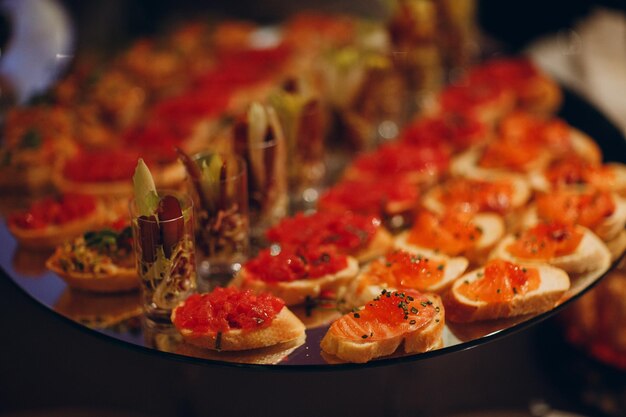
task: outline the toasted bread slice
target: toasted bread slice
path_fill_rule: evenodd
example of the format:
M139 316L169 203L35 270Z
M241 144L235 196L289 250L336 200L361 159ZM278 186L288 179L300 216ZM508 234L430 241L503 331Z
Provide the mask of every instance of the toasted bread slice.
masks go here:
M606 242L614 239L623 231L626 225L626 200L615 193L611 193L615 209L611 214L603 219L600 223L593 227L592 231L601 239ZM520 226L523 228L531 227L539 222L539 217L536 204L530 204L520 217Z
M440 280L432 284L412 286L405 286L399 285L393 277L387 277L372 273L371 269L372 263L365 266L353 281L349 284L345 296L346 302L348 307L358 307L362 306L380 294L383 289L392 290L402 290L406 288L427 292L441 293L448 289L451 284L466 271L469 261L463 257L432 256L426 255L429 261L438 267L441 266L443 270L443 275ZM372 261L374 262L384 262L384 260ZM418 252L413 252L422 255Z
M593 233L589 230L581 226L576 226L577 231L583 234L581 241L573 252L569 254L548 259L542 259L536 258L532 259L520 258L515 256L509 252L508 248L517 238L513 235L508 235L499 243L490 256L490 258L499 258L515 262L521 262L530 264L545 263L561 269L571 274L581 274L603 268L607 261L611 256L609 251L605 244Z
M452 159L450 166L450 171L452 175L470 178L484 178L494 174L505 174L512 171L506 167L498 168L487 168L480 166L480 161L485 150L488 145L470 148ZM538 152L535 158L520 167L518 171L525 173L540 170L546 167L550 160L551 156L548 150L544 150Z
M482 263L487 257L497 242L504 236L505 228L504 220L498 215L494 213L479 213L472 217L471 223L482 230L482 234L475 242L473 247L460 254L475 264ZM428 248L417 246L407 241L409 237L410 232L403 232L394 239L394 246L400 249L414 252L430 257L435 257L448 254L438 248Z
M260 329L248 330L235 329L220 333L213 332L201 333L196 333L188 329L182 328L178 328L181 334L186 343L199 347L212 350L225 351L240 351L261 348L275 345L295 340L304 336L305 332L305 327L302 323L287 307L283 307L280 312L276 315L269 326ZM172 322L175 322L177 308L172 311Z
M324 353L335 356L344 361L359 363L365 363L375 358L392 355L404 341L404 353L419 353L428 351L439 347L445 323L444 316L444 308L439 295L428 294L424 296L423 306L418 302L418 310L422 309L430 313L427 319L417 325L407 327L406 331L388 331L386 337L376 338L367 334L354 334L347 338L344 331L340 330L341 326L347 321L353 320L355 313L350 313L340 318L333 323L321 342L321 347ZM361 329L356 329L356 333L366 331ZM374 328L366 324L364 328ZM409 321L413 315L409 315Z
M82 290L103 293L122 292L137 289L140 282L136 268L129 268L108 264L106 269L96 272L88 272L68 271L62 267L63 249L59 247L51 257L46 262L46 267L61 277L66 282L69 287Z
M513 190L506 212L509 213L517 210L526 204L531 195L530 187L523 176L515 174L489 174L491 175L476 181L494 182L499 183L501 182L510 184ZM444 213L447 209L451 209L441 199L447 184L445 183L434 187L424 196L422 203L426 208L436 213Z
M617 259L623 254L626 249L626 230L624 230L614 238L607 242L605 242L608 249L611 255L611 261L615 261Z
M448 319L453 322L469 322L505 318L516 316L543 312L553 308L560 298L570 288L570 280L566 272L558 268L544 264L533 264L526 267L537 269L540 279L539 287L524 294L517 294L510 301L490 302L469 299L460 292L461 286L480 279L484 273L484 268L477 269L464 275L456 281L444 299Z
M312 279L303 279L287 282L273 282L269 283L254 277L244 266L230 284L245 289L251 289L256 293L269 292L285 301L286 306L297 305L305 302L307 298L318 298L322 291L335 289L350 282L357 274L359 269L357 260L349 256L347 259L348 263L344 269L335 273Z
M21 247L31 249L52 249L62 244L67 241L80 235L85 231L95 229L102 224L105 214L102 204L98 203L95 210L87 215L68 222L57 225L50 225L43 228L31 229L25 229L9 222L8 228L18 242Z

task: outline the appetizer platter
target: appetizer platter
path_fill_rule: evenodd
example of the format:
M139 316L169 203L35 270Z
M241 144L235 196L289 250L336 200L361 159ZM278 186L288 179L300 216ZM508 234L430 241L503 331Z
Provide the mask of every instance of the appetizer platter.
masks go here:
M394 18L386 26L343 16L301 14L270 30L247 22L185 25L161 39L139 40L113 62L98 68L99 80L88 80L95 64L82 62L53 89L47 102L9 110L0 154L1 196L16 195L14 207L3 208L4 221L0 226L0 267L9 278L38 302L85 328L127 344L192 360L252 366L336 368L425 359L476 346L539 322L565 307L594 285L621 260L626 250L626 140L603 117L579 98L563 89L525 57L498 57L470 66L449 84L416 84L416 73L430 67L421 61L408 68L389 57L394 47L417 48ZM402 118L381 102L407 108L406 96L428 88L429 97L414 116ZM202 267L230 261L233 275L216 281ZM406 92L389 99L389 91ZM162 65L144 66L149 59Z

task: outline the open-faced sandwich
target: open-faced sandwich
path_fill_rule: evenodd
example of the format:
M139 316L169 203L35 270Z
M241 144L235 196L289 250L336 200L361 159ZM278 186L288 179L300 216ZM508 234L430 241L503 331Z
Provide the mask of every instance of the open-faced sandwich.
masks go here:
M402 177L407 181L416 185L429 185L436 181L448 169L450 151L449 146L443 142L433 141L429 143L413 144L407 141L381 145L377 150L363 154L355 159L346 170L344 175L346 179L370 180L374 181L382 177Z
M280 223L268 230L266 234L268 241L283 246L295 246L318 245L335 247L339 252L352 256L360 262L364 262L384 254L393 245L392 235L381 225L380 219L374 216L368 216L347 212L340 213L334 212L318 212L309 216L301 212L292 217L283 219Z
M397 215L410 215L418 205L420 196L417 185L402 177L397 178L379 177L374 179L348 180L341 181L324 192L317 203L320 210L342 212L348 211L368 215L375 215L381 218L390 218Z
M332 247L308 247L304 246L296 248L285 246L275 253L270 249L262 250L259 255L245 264L230 284L245 289L250 289L257 293L269 292L283 300L286 305L295 305L303 303L308 299L316 299L325 291L333 291L351 281L356 275L358 271L358 263L354 258L340 254Z
M128 178L132 178L139 152L126 149L112 149L104 151L80 152L68 159L59 162L53 174L53 180L56 187L63 191L70 191L99 196L130 196L133 190L132 185ZM154 173L155 183L162 188L175 188L183 182L185 173L184 167L178 162L172 148L172 155L167 161L154 158L149 163Z
M443 213L450 210L481 213L490 212L504 216L509 222L511 217L516 217L517 213L526 203L531 195L529 186L523 177L513 174L503 174L483 179L453 178L432 188L424 197L422 203L428 209L436 213Z
M250 291L231 287L225 288L217 287L211 293L193 294L175 308L172 313L171 320L187 343L204 348L219 351L239 351L271 346L301 338L305 332L305 327L295 315L287 308L281 299L266 293L257 295Z
M447 319L453 322L471 322L475 321L505 318L521 315L538 313L552 309L562 296L570 288L570 280L566 272L558 268L544 264L518 264L499 259L492 259L483 267L468 273L456 280L451 289L444 299Z
M7 221L9 230L16 239L21 247L36 249L51 249L70 239L74 238L87 230L94 229L102 223L103 215L103 208L100 202L93 196L69 193L55 198L51 197L35 201L27 210L10 215Z
M515 112L505 117L499 125L493 141L480 146L475 146L458 155L453 159L450 169L453 175L481 178L496 173L516 172L523 174L540 172L546 168L550 162L555 159L574 156L596 165L601 159L600 150L591 138L559 119L554 118L546 119L522 112Z
M549 264L562 269L571 274L580 274L592 271L605 270L609 267L611 256L607 247L595 234L583 227L554 221L547 223L542 222L516 235L511 235L504 237L491 256L516 262Z
M485 260L491 250L504 234L505 227L502 217L494 213L471 213L448 211L441 215L436 214L427 210L423 210L418 213L411 229L397 236L395 240L395 247L420 253L426 256L464 256L474 263L479 263Z
M139 282L132 243L132 231L130 226L123 226L119 229L107 228L87 232L80 236L57 247L56 251L46 262L46 267L59 275L70 287L83 290L97 292L116 292L132 290L139 286Z
M625 164L615 163L601 164L587 160L577 155L570 155L554 161L544 170L533 173L530 178L531 185L539 191L547 192L553 189L576 186L586 185L602 191L606 191L615 192L623 196L626 194L626 168Z
M468 262L465 258L459 257L435 256L429 257L418 254L400 250L392 250L385 255L385 257L374 260L364 267L354 281L350 283L345 297L349 306L359 307L364 305L384 289L391 289L398 290L411 289L423 292L431 292L440 293L446 290L467 268Z
M587 187L568 187L539 194L536 198L535 203L529 207L522 218L522 224L529 227L541 221L548 222L558 222L581 225L589 229L605 242L609 249L614 260L626 250L626 233L624 229L626 224L626 201L613 192L601 191Z
M342 361L364 363L376 358L393 354L403 343L404 353L419 353L428 351L440 346L444 323L444 308L438 295L424 294L414 290L392 291L382 290L380 294L360 309L349 313L334 321L321 342L322 351L326 354L333 356Z

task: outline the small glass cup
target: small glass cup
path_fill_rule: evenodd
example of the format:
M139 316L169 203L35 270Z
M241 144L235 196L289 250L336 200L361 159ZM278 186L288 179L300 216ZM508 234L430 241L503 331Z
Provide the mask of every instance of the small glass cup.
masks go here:
M287 215L289 206L288 185L286 173L286 150L282 141L272 140L255 145L252 149L246 149L244 158L247 165L249 201L250 227L251 237L257 246L262 246L264 242L264 234L266 230Z
M130 203L130 211L138 273L141 283L141 291L144 313L147 318L156 322L169 322L172 309L196 290L196 269L194 243L194 227L193 202L189 196L175 191L157 190L159 197L172 196L177 199L181 207L182 215L169 220L159 221L153 216L148 217L140 215L134 198Z
M241 267L241 264L248 259L250 245L248 191L247 171L245 162L241 157L231 154L219 154L206 152L193 155L192 159L200 169L216 155L220 157L224 168L218 177L212 179L203 175L199 181L200 192L192 179L188 177L188 182L196 203L196 243L198 251L198 266L201 291L208 291L216 285L225 285Z

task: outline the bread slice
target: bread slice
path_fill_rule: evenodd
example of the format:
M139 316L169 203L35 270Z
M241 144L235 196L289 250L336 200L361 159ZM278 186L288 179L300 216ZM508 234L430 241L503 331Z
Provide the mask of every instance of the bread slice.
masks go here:
M508 235L499 243L490 256L490 258L499 258L511 261L516 263L539 264L548 264L561 269L571 274L580 274L596 270L603 267L611 255L605 244L593 233L589 230L581 226L576 226L577 231L583 234L581 241L574 251L570 254L548 259L535 259L519 258L510 253L507 248L516 240L515 235Z
M370 277L369 272L371 263L364 267L354 280L349 284L345 296L347 307L361 307L381 293L382 289L391 290L403 290L404 288L394 284L393 279L379 281ZM464 273L468 265L468 260L463 257L432 256L426 255L430 262L436 265L444 265L443 276L441 280L425 288L410 288L416 290L426 292L442 293L460 276ZM420 254L418 251L413 253Z
M457 280L452 286L450 291L444 298L448 319L453 322L471 322L475 321L505 318L522 315L543 312L553 308L560 298L570 287L570 280L566 272L558 268L544 264L532 264L525 267L538 269L540 280L539 287L524 294L515 295L509 302L487 302L479 300L472 300L466 297L459 291L462 286L482 278L484 272L484 268L477 269L466 274Z
M512 212L525 205L531 195L531 191L529 185L522 175L514 174L498 174L492 173L487 176L480 179L480 181L507 182L512 185L513 191L507 212ZM436 213L443 213L450 208L440 199L446 186L446 182L431 189L424 197L422 201L423 206Z
M93 230L98 228L102 224L105 214L104 209L101 203L97 203L96 209L86 216L58 225L50 225L43 228L35 229L27 229L21 228L9 222L8 229L18 242L19 246L23 248L34 249L52 249L71 239L76 237L88 230Z
M305 327L302 323L287 307L283 307L268 327L251 330L234 329L222 333L218 332L197 333L185 328L178 328L185 342L198 347L206 349L222 351L240 351L261 348L275 345L298 339L305 335ZM172 322L175 322L177 308L172 311Z
M89 272L67 271L61 266L64 253L63 249L59 247L55 252L46 262L46 267L64 280L69 287L86 291L105 293L123 292L138 289L140 281L135 267L131 268L118 266L111 264L100 272Z
M354 338L346 338L341 336L334 327L343 317L334 322L320 343L323 353L334 356L344 361L358 363L366 363L376 358L393 354L404 341L404 353L419 353L428 351L439 347L445 323L444 307L439 296L427 293L426 298L430 304L428 308L433 308L435 312L432 318L422 326L414 330L385 338L381 340L372 340L358 336ZM350 313L346 316L354 315Z
M614 239L623 231L626 225L626 200L615 193L611 193L613 198L615 209L611 215L607 217L599 224L591 230L601 239L606 242ZM528 228L537 224L540 220L537 210L536 204L532 204L520 215L520 228Z
M229 285L252 290L256 293L269 292L277 297L282 299L287 306L302 304L309 298L318 298L322 291L335 289L350 282L357 274L359 269L357 260L351 257L347 257L347 265L343 270L317 278L309 279L303 279L287 282L273 282L269 283L254 277L244 266Z
M504 168L486 168L479 165L482 156L487 145L474 147L467 150L453 158L450 165L450 171L452 175L470 178L484 178L494 174L503 174L510 173L511 170ZM550 154L548 150L544 150L539 152L535 158L522 167L522 172L526 173L534 171L540 170L546 167L550 160Z
M472 217L471 223L481 229L482 233L479 239L475 241L474 247L460 254L475 264L484 262L495 245L504 235L505 229L504 221L501 216L494 213L478 213ZM436 249L428 248L417 246L407 241L410 232L403 232L394 239L394 247L404 250L421 254L428 257L435 257L443 255L448 255Z
M92 182L81 182L70 179L63 175L63 161L59 161L52 174L52 180L56 188L64 192L72 192L103 197L124 197L131 196L133 192L132 182L128 180L120 181ZM183 165L179 161L175 161L166 165L151 168L155 183L158 188L167 189L176 189L184 182L185 176L185 170Z
M623 254L626 249L626 230L624 230L614 238L607 242L605 242L608 249L611 255L611 261L615 261Z

